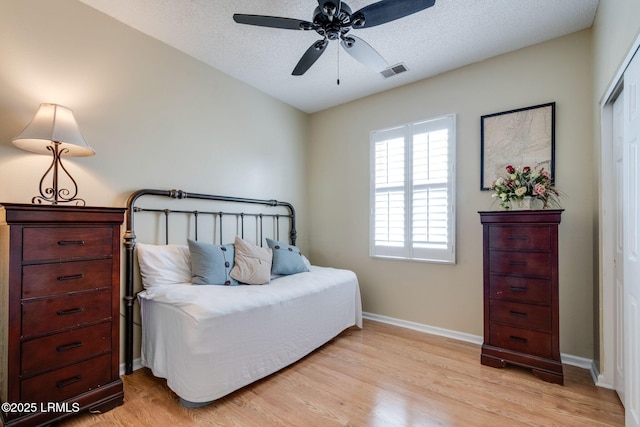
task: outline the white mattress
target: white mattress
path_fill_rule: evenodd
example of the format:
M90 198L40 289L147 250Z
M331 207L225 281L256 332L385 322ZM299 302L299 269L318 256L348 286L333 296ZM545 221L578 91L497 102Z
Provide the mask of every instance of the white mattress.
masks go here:
M206 402L217 399L259 379L271 374L296 361L328 341L350 326L362 327L362 314L360 292L356 274L347 270L312 266L310 272L276 278L267 285L241 286L196 286L189 284L159 287L139 293L142 317L142 363L151 369L154 375L167 379L168 386L182 399L191 402Z

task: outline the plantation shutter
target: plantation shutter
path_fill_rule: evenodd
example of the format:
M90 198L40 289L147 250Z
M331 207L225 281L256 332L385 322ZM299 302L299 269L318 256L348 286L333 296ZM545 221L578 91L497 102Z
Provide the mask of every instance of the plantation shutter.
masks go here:
M386 253L399 256L403 253L406 239L405 188L406 181L405 154L405 142L404 129L398 128L379 133L379 139L375 144L375 198L374 202L376 214L375 219L375 237L376 245L386 247Z
M372 133L372 186L371 239L370 252L372 256L392 257L445 262L454 262L454 230L455 224L452 205L454 182L453 166L454 116L447 116L442 118L420 122Z

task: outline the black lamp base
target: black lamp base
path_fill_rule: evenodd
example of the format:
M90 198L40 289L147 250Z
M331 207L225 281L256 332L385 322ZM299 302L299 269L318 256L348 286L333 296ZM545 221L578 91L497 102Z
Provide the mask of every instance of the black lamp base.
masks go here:
M61 156L70 150L64 148L60 149L60 142L54 141L52 146L47 146L47 149L53 154L53 159L51 164L40 180L40 195L32 197L32 204L38 204L49 203L55 205L63 203L72 203L78 206L85 206L85 200L77 197L78 189L77 184L62 163ZM72 190L64 188L59 188L58 178L60 169L65 173L73 185ZM52 173L52 185L48 188L44 181L50 173Z

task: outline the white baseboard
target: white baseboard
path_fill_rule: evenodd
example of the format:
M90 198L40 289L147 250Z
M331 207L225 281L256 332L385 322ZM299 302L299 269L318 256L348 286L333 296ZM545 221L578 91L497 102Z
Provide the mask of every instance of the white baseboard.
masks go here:
M363 317L367 319L376 321L422 332L454 339L479 345L483 344L483 338L480 336L460 332L419 323L404 320L380 315L372 313L363 312Z
M615 386L611 381L612 379L605 375L600 372L594 361L591 371L594 381L597 386L608 389L615 390Z
M142 363L140 358L138 358L133 360L133 367L132 365L133 371L134 371L139 369L143 367ZM121 362L119 370L121 376L125 374L125 364Z
M367 319L402 327L422 332L454 339L479 345L483 344L483 337L477 335L469 334L447 329L403 320L371 313L364 312L363 317ZM599 386L598 380L597 369L593 360L577 356L562 353L561 356L562 363L580 368L589 370L595 384ZM604 387L608 388L605 384Z
M584 369L589 370L593 378L594 373L592 370L595 366L593 360L577 356L571 355L565 353L561 353L561 358L563 363L574 366Z

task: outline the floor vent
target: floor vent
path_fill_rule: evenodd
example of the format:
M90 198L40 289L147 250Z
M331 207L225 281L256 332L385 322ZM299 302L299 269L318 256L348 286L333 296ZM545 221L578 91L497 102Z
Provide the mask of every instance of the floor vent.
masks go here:
M408 71L408 69L405 64L401 63L394 65L380 72L380 73L384 78L388 78L404 72Z

